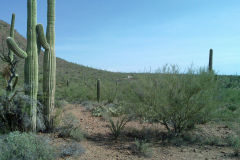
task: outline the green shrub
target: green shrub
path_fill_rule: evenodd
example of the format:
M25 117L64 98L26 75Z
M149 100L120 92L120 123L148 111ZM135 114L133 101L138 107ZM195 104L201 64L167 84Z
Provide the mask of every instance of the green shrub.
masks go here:
M102 114L106 112L108 114L115 117L118 116L122 115L124 113L124 109L123 104L119 104L109 103L110 104L103 105L99 105L91 109L92 115L98 117L104 116Z
M130 117L126 115L125 115L118 117L116 121L112 119L111 115L109 115L109 114L105 112L106 113L103 113L104 118L111 124L108 126L111 132L111 133L114 137L114 139L117 139L120 135L126 124L130 121Z
M217 102L217 87L215 78L213 73L209 73L206 69L202 69L196 70L189 68L186 74L181 74L180 69L176 66L165 66L163 69L159 70L154 78L150 78L146 76L141 83L142 88L144 88L141 94L140 103L132 103L129 109L139 117L143 118L150 122L159 122L166 126L169 132L173 132L177 134L185 130L193 128L196 124L201 123L205 123L211 119L213 114L216 110Z
M10 131L15 131L17 130L24 131L29 128L30 128L31 120L28 113L29 111L29 106L31 102L30 98L28 96L21 94L17 94L13 99L12 101L8 101L6 97L7 96L0 96L0 128L1 128L0 132L6 133ZM39 101L37 104L37 130L40 131L44 131L46 127L45 128L43 111L43 106Z
M70 114L65 115L62 120L62 126L58 128L59 136L61 137L70 138L76 140L76 141L80 141L84 139L84 133L81 128L79 124L80 123L79 121L73 114L69 113Z
M227 142L229 146L233 149L234 153L235 156L239 156L240 154L240 138L238 136L234 135L229 135L227 138Z
M82 129L78 126L78 127L72 129L70 132L69 136L73 139L77 141L82 141L84 138L84 133Z
M82 145L76 142L72 142L74 143L71 143L64 145L59 148L60 152L60 156L63 158L70 156L75 157L79 156L85 153L85 149L81 146Z
M152 151L150 147L150 146L149 142L148 144L146 140L139 140L135 139L134 145L133 143L130 148L131 148L131 149L134 154L138 154L139 156L150 157L152 156Z
M63 100L56 100L55 103L55 107L61 109L62 109L68 104L67 101Z
M52 160L56 158L56 153L55 151L44 138L37 137L36 135L32 134L16 132L12 132L11 134L5 135L0 138L0 159L3 160Z

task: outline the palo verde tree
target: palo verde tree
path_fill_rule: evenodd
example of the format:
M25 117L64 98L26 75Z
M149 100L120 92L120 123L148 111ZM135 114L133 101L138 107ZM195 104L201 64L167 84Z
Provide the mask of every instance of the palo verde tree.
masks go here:
M15 53L15 54L21 58L25 58L24 73L24 82L25 94L29 96L31 100L30 106L28 111L31 118L31 131L36 132L36 111L37 103L38 81L38 55L40 52L42 47L45 49L44 64L43 63L44 69L44 81L43 85L45 102L49 102L46 100L50 99L50 103L45 103L45 110L47 127L51 127L50 122L54 104L55 88L55 80L56 64L55 51L54 47L55 43L55 0L48 0L48 11L47 39L44 35L44 32L42 24L37 24L37 0L27 0L27 16L28 14L27 23L27 48L26 52L20 49L12 37L7 37L7 42L9 49Z

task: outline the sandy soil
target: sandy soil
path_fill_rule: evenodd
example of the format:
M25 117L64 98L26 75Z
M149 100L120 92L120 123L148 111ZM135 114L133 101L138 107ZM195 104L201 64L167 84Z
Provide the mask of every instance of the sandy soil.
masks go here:
M147 123L141 124L138 122L133 121L128 123L126 127L122 136L117 140L112 140L108 126L109 125L103 118L99 117L93 117L90 112L83 107L79 105L68 105L64 114L70 112L79 118L81 127L88 135L85 141L79 142L86 150L85 154L78 157L75 159L82 160L141 160L145 159L154 160L209 160L216 159L214 160L237 159L237 158L233 156L233 153L232 149L227 147L222 146L218 146L202 145L204 146L192 145L179 146L171 145L163 145L161 140L156 140L157 136L157 133L166 131L164 127L165 126L148 124ZM151 144L152 155L151 158L141 157L133 153L130 146L134 143L134 137L130 135L131 129L140 131L143 127L152 129L156 131L156 135L155 135ZM210 124L206 124L208 125L197 126L201 128L202 134L211 135L215 135L220 137L224 137L231 132L227 127L223 126L214 126ZM60 144L68 140L59 138L54 138L54 143ZM72 159L69 156L68 159Z

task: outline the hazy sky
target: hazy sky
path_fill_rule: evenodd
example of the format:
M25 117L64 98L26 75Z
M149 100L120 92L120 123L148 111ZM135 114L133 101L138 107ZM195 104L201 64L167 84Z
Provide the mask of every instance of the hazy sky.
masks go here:
M113 71L134 72L154 70L166 64L176 64L183 68L189 66L193 63L196 66L207 66L208 62L208 53L210 48L214 49L213 65L214 69L220 74L240 74L240 0L56 0L56 55L66 60L91 67ZM1 0L0 13L0 19L10 23L12 13L16 12L16 23L15 27L22 35L26 36L27 14L26 4L28 0ZM38 22L46 26L46 7L47 0L38 0Z

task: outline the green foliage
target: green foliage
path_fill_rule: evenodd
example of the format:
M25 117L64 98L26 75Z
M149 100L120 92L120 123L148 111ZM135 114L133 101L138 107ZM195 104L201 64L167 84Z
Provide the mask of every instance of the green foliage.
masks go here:
M166 66L157 72L160 73L154 78L145 77L147 78L143 79L141 85L144 91L138 93L141 103L131 105L130 110L134 113L139 117L143 118L148 121L153 122L160 122L165 125L168 130L177 134L185 130L193 128L195 124L204 123L210 120L212 116L216 111L217 101L216 99L217 87L213 72L209 73L206 69L202 69L196 70L189 68L186 74L180 74L180 69L176 66Z
M134 144L131 145L131 149L134 154L139 154L137 155L142 156L150 158L152 155L152 151L150 147L150 146L149 142L148 144L146 140L141 140L135 139L135 140Z
M15 130L25 131L26 129L31 127L31 120L29 115L28 114L28 107L31 102L31 100L28 96L20 94L19 94L15 96L11 102L8 101L5 96L0 96L0 122L1 132L5 133L11 131L17 131ZM42 131L45 129L43 111L43 107L41 103L37 103L38 107L37 108L37 115L36 120L37 118L37 131Z
M37 135L32 134L16 132L13 132L9 134L1 137L0 138L0 159L3 160L52 160L56 158L56 153L54 148L50 146L46 139L35 136Z
M126 115L121 116L117 118L117 120L112 119L112 118L109 114L105 112L106 113L103 113L104 118L111 124L108 126L110 130L112 135L113 135L114 139L117 139L120 135L126 124L130 121L130 117Z
M103 116L103 113L107 113L107 114L115 117L118 116L122 115L124 111L123 111L124 109L123 104L117 104L109 103L111 104L102 105L98 105L92 108L91 111L93 116L99 117Z
M85 153L86 150L82 147L82 145L76 142L72 142L74 143L69 143L65 145L61 146L59 150L60 150L60 156L63 158L71 156L75 158L76 157L81 155Z
M235 156L239 156L240 152L240 140L239 136L233 135L229 135L227 138L228 145L233 148L234 154Z
M84 138L84 133L79 124L80 123L79 121L73 114L69 113L70 114L67 114L63 117L62 122L62 126L61 126L58 128L59 136L60 137L70 138L75 140L78 141L82 141Z
M82 129L78 126L78 127L72 129L70 132L69 136L73 139L79 142L83 140L84 140L85 136L84 138L84 133Z

